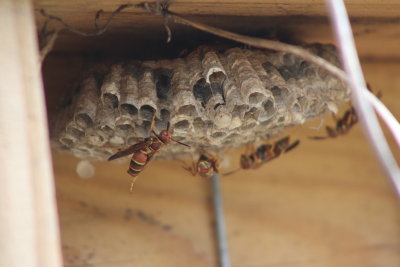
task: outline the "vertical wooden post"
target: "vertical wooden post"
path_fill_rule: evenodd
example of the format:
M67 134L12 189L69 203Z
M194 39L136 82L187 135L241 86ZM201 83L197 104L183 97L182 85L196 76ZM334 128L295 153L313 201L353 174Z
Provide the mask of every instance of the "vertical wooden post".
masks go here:
M51 161L44 98L40 70L32 3L28 0L1 0L0 5L0 27L1 31L0 52L0 266L17 267L61 267L61 258L59 236Z

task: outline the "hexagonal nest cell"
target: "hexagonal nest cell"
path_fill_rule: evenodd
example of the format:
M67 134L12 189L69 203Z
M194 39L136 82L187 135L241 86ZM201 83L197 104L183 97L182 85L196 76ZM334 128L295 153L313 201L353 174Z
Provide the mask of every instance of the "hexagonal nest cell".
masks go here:
M221 51L214 47L201 46L186 56L170 60L118 62L110 66L96 65L90 69L73 96L70 105L58 115L51 132L53 145L60 150L69 151L79 158L98 160L105 160L116 151L138 142L138 138L150 136L151 119L155 116L155 131L159 132L170 123L174 138L190 145L191 148L173 144L161 150L158 156L164 158L172 158L190 153L195 153L201 149L216 153L240 146L247 143L270 138L282 134L285 128L296 126L329 112L333 105L339 106L349 100L350 91L343 83L319 68L291 54L264 50L246 49L234 47ZM334 45L309 44L302 47L338 66L336 51Z

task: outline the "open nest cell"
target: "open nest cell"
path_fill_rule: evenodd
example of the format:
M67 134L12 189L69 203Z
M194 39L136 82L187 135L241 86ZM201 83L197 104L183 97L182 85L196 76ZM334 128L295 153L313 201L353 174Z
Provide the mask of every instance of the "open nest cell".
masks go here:
M320 116L349 100L349 90L338 80L319 68L291 54L264 50L246 49L236 47L223 50L210 46L202 46L185 56L170 60L148 61L120 61L110 65L95 65L90 68L72 98L71 104L58 115L52 127L52 139L54 146L60 150L69 151L79 158L98 160L105 160L116 151L136 143L140 137L151 136L150 129L151 120L155 116L155 131L158 132L166 128L169 121L175 138L190 145L191 148L173 144L163 149L158 157L173 158L205 149L212 153L218 153L248 143L271 138L281 134L285 128L293 127ZM311 44L302 46L332 63L339 66L335 47L331 45Z

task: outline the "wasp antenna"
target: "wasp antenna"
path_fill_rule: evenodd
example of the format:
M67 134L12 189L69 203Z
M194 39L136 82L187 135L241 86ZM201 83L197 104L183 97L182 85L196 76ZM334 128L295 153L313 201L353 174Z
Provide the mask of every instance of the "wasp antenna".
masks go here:
M190 147L190 145L183 143L179 141L176 141L177 143L183 145L187 147Z
M178 141L171 137L171 140L179 144L186 146L186 147L190 147L190 145L188 145L179 141Z

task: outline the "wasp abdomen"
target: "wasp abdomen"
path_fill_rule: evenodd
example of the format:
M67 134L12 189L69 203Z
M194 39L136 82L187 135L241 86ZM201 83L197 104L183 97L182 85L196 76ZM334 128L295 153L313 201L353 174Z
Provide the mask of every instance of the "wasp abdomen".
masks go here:
M127 170L128 174L129 174L133 176L137 176L143 169L145 165L147 162L147 158L148 158L146 154L141 152L136 152L138 153L133 154L128 171Z

